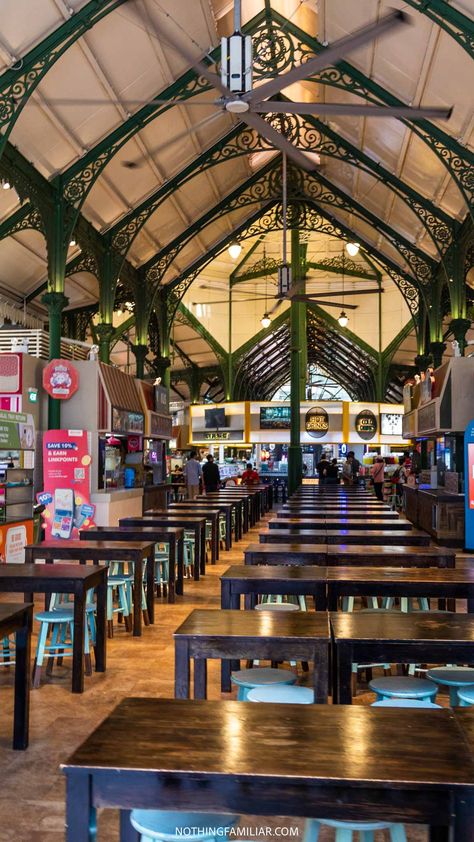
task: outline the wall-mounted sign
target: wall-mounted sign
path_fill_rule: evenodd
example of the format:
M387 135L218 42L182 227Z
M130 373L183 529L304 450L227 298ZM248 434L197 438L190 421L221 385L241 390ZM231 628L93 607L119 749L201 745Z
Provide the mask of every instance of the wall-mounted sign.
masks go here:
M59 359L55 359L48 364L43 371L43 387L47 393L53 398L61 400L67 400L72 397L77 390L79 385L79 375L77 370L69 360Z
M0 394L19 394L22 390L22 355L17 353L0 354Z
M403 416L398 413L381 413L381 435L400 436L402 435L402 422Z
M467 425L464 436L465 483L465 538L464 545L466 549L470 550L474 549L474 420Z
M266 406L260 408L260 429L266 429L270 430L281 429L290 429L291 419L291 406Z
M225 432L215 431L217 432L206 432L204 435L204 439L207 441L228 441L231 437L231 431ZM232 436L239 436L233 433Z
M30 414L0 411L0 449L27 450L31 450L35 448L35 429L32 415Z
M159 413L168 413L168 390L164 387L160 385L154 385L154 393L155 411Z
M92 527L95 508L90 502L90 467L92 459L90 453L87 432L82 430L60 430L45 431L43 438L43 468L44 490L37 495L37 501L45 506L43 514L43 525L46 539L66 539L79 537L79 530Z
M150 412L149 416L150 422L150 428L149 432L152 437L163 438L171 438L172 434L172 420L171 416Z
M313 438L322 438L329 432L329 418L328 414L324 408L320 406L316 406L307 411L305 418L305 431Z
M134 453L139 452L143 449L142 444L142 440L141 436L134 434L127 436L127 451L130 453Z
M376 435L378 427L377 419L374 413L370 410L367 409L360 411L355 420L355 430L362 439L367 440L371 440Z
M117 433L144 433L144 416L140 413L131 412L113 407L112 410L112 432Z

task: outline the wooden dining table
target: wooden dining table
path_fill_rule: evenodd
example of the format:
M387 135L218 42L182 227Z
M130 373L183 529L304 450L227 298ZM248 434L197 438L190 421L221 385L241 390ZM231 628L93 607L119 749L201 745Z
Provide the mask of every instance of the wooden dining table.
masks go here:
M206 521L205 517L201 517L178 513L173 513L173 510L168 510L164 513L155 515L150 513L141 517L126 517L119 520L119 526L167 527L173 527L184 528L185 531L192 532L194 536L194 565L193 572L195 581L199 581L200 574L205 574L206 570Z
M87 593L96 588L96 631L95 654L95 668L97 672L106 672L106 611L107 589L107 567L96 565L58 564L36 564L31 561L23 564L0 564L0 592L19 593L23 592L26 600L36 593L50 594L57 593L73 594L74 600L73 628L72 693L82 693L84 689L84 636L86 613Z
M230 505L234 514L234 531L235 541L239 541L242 537L243 532L247 532L249 523L248 516L248 498L243 499L240 497L232 497L221 492L209 493L203 495L199 495L195 498L196 506L202 502L206 502L216 507L222 504Z
M211 564L215 564L219 558L219 526L220 510L216 507L211 508L198 505L194 502L170 504L168 512L183 514L191 514L192 516L205 517L211 531L210 547L211 553ZM155 513L159 513L159 510L155 510Z
M399 521L399 513L388 510L381 511L369 509L354 509L351 507L344 509L340 507L334 507L334 509L319 509L315 508L307 509L300 507L283 507L277 513L278 519L286 517L298 517L299 519L318 520L324 520L336 517L347 518L366 521L368 518L372 521L382 520L387 521Z
M153 542L156 552L156 544L167 543L169 547L168 582L168 602L172 604L175 600L175 595L183 595L184 591L184 528L175 527L112 526L114 527L96 527L80 533L80 537L85 540L138 541ZM149 585L147 580L147 594ZM152 591L154 593L154 583ZM154 562L152 567L154 571Z
M225 610L232 609L236 610L241 608L241 596L244 596L245 608L250 610L255 607L257 596L267 595L310 596L314 598L315 610L323 611L327 610L327 568L322 566L276 566L270 565L240 566L234 565L227 569L220 579L221 587L221 608Z
M266 529L259 532L259 543L291 543L295 541L299 543L357 544L374 545L423 546L429 546L431 542L431 536L425 532L413 529L407 532L384 530L369 530L365 531L348 529L329 529L324 530L272 529Z
M196 506L199 510L212 511L218 510L219 514L224 517L226 526L225 533L225 549L229 551L232 547L232 512L234 507L232 502L218 501L213 502L206 500L206 496L201 496L192 501L186 500L180 503L174 503L169 506L169 511L179 511L183 509Z
M0 605L0 640L11 635L15 635L15 647L14 662L15 672L14 695L13 731L12 747L15 750L24 750L28 747L29 739L30 668L31 637L33 604L29 603L6 603ZM8 662L4 657L3 666L7 666Z
M190 662L194 662L194 699L204 699L207 695L207 659L221 659L221 688L224 693L231 690L231 661L246 659L260 659L276 661L288 660L314 662L314 702L323 704L327 702L328 686L329 645L330 641L328 614L321 612L297 612L276 614L268 612L230 610L222 611L198 609L192 611L174 633L175 649L175 698L189 698L190 688Z
M319 544L299 544L296 539L293 543L273 545L275 544L262 544L250 543L244 551L244 559L245 565L326 565L327 561L328 549L327 545L323 543Z
M455 549L435 546L424 547L400 546L379 546L347 545L343 544L337 545L327 544L327 566L337 564L370 566L381 565L396 566L439 567L454 568L456 559Z
M352 704L352 688L351 683L353 663L397 663L462 664L474 662L474 617L469 614L437 612L417 612L381 611L376 610L363 612L331 612L330 617L334 658L333 683L333 699L340 704Z
M252 836L262 836L269 822L255 817L284 816L297 819L326 818L349 821L354 819L431 826L431 842L472 842L474 775L473 747L465 735L472 734L471 716L463 711L441 710L383 709L366 706L312 705L291 705L267 705L218 700L206 701L147 698L124 698L61 766L66 778L66 842L95 842L96 812L100 807L120 811L120 842L139 842L140 834L130 826L131 809L172 810L215 813L230 812L253 817L244 824L259 829Z
M148 617L150 624L154 624L154 544L146 541L132 541L92 540L85 535L79 540L52 540L25 546L25 562L33 562L44 560L48 565L58 561L77 561L81 564L91 563L97 566L100 562L121 561L129 562L133 565L134 573L134 589L136 595L141 595L143 580L143 563L146 562L146 596ZM141 596L134 600L133 611L133 636L142 636L142 615Z
M322 518L314 518L309 519L305 518L285 516L281 515L267 522L270 529L333 529L370 530L375 529L382 530L411 531L413 527L411 523L405 520L364 518L365 519L359 519L349 516L329 516L327 515Z

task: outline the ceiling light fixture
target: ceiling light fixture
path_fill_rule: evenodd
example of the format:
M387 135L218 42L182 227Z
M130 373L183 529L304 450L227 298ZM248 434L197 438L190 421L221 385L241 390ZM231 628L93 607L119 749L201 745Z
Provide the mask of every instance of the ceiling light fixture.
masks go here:
M76 241L73 234L70 240L69 245L70 247L74 247L76 245Z
M271 320L268 314L266 313L265 312L261 320L261 324L264 329L268 328L271 324Z
M233 241L228 247L228 252L230 256L233 260L236 260L239 256L242 250L242 246L236 241Z
M2 187L4 190L8 190L11 189L11 184L8 179L7 177L6 179L2 179Z
M360 248L360 244L356 242L348 242L346 245L346 249L348 253L351 257L355 257L358 253Z
M341 327L343 327L343 328L347 326L349 320L347 315L344 310L341 310L340 317L339 315L338 321Z

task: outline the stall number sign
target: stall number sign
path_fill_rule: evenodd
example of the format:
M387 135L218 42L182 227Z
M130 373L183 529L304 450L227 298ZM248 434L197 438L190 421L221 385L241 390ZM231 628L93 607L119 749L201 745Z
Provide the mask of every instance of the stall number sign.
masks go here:
M370 440L376 435L378 426L376 417L371 410L362 410L357 416L355 422L355 430L362 439L366 440Z
M231 435L230 431L226 432L206 432L205 437L206 441L222 441L229 440Z
M329 430L329 416L325 409L319 406L312 408L306 413L305 422L305 430L312 438L320 438L325 436Z

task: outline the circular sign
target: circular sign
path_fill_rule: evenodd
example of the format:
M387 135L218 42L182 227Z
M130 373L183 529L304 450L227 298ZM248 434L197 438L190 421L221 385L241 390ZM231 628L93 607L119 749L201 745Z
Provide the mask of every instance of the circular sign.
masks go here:
M308 410L305 417L305 431L313 438L322 438L329 432L329 418L328 414L324 408L319 405Z
M54 359L47 365L43 371L43 387L47 393L53 398L63 400L67 400L77 391L79 384L79 378L78 371L69 360L61 359Z
M370 440L376 435L378 427L377 418L371 410L366 409L361 411L357 416L355 422L355 430L362 439L366 440Z

